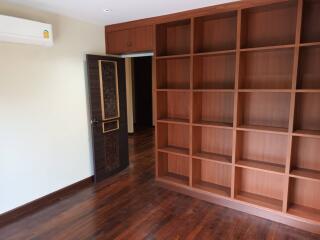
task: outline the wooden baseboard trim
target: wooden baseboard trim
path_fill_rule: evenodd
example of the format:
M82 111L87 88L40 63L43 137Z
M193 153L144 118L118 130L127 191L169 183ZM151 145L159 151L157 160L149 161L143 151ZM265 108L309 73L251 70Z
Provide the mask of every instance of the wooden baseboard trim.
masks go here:
M297 217L286 214L280 213L267 209L258 208L251 204L240 201L235 199L231 199L224 197L205 192L201 190L192 189L188 186L178 185L180 184L171 183L161 179L156 179L157 184L160 186L173 191L193 197L199 199L212 203L227 207L236 210L243 212L263 218L286 225L317 234L320 234L320 228L318 224L311 222L313 221L307 222Z
M66 187L49 194L33 201L25 204L12 210L11 210L0 215L0 226L3 226L11 223L19 219L35 212L43 208L62 200L63 199L67 196L76 192L86 187L90 186L93 182L93 176L91 176Z

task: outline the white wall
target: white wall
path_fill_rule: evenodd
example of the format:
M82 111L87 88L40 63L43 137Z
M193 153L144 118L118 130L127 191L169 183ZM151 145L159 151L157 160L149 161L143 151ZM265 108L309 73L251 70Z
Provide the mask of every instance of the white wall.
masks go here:
M0 14L10 15L53 24L54 40L54 47L48 48L18 44L0 43L0 214L55 191L92 175L93 171L90 136L89 115L85 74L85 53L104 54L104 30L103 26L94 25L65 17L6 3L0 2Z

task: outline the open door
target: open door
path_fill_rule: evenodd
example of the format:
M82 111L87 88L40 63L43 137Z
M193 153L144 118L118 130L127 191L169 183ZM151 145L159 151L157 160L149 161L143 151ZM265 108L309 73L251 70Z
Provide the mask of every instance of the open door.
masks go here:
M87 69L90 91L91 122L93 139L95 182L100 181L122 170L128 166L128 138L127 127L126 104L125 69L125 63L123 58L111 57L92 55L87 55Z

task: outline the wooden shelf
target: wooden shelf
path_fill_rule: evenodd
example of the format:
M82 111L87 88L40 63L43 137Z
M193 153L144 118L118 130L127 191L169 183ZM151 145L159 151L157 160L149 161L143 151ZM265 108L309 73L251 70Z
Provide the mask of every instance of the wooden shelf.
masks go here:
M214 51L207 52L195 53L192 55L196 56L205 56L220 55L235 54L236 52L235 48L234 50L230 50Z
M159 178L168 182L184 185L189 185L189 181L188 177L179 175L177 174L171 173L167 173L166 175L159 177Z
M239 160L235 162L238 167L244 167L246 168L260 170L268 172L279 173L285 173L285 166L283 165L270 163L254 160Z
M165 147L159 148L158 150L159 152L170 153L178 155L182 155L187 156L189 155L189 150L186 148L182 148L171 146L167 146Z
M233 93L236 91L233 89L193 89L192 91L195 93L199 92L210 93Z
M241 44L241 48L249 48L269 46L284 45L293 44L295 41L295 37L297 13L297 3L292 1L288 3L280 3L264 6L246 9L242 10L242 27L241 31L247 34L242 34Z
M320 186L320 181L313 181L302 179L294 178L290 178L288 210L288 213L291 214L318 222L320 224L320 190L319 192Z
M186 57L182 58L165 59L157 60L157 88L160 89L190 89L190 58Z
M194 57L193 70L193 87L196 89L234 89L235 73L235 67L236 57L235 53L225 53L223 54L196 56Z
M230 164L231 164L232 160L232 158L231 156L218 154L205 152L195 152L197 153L193 153L193 158L195 158L203 160L213 161L221 163Z
M290 89L239 89L238 92L242 92L246 93L244 92L253 93L265 93L263 92L268 93L290 93L294 90Z
M160 24L156 26L156 55L159 56L180 55L183 54L190 54L191 44L191 23L190 19L185 19L187 20L182 20L168 23Z
M320 130L295 130L293 133L294 136L300 136L309 137L320 138Z
M295 44L288 44L286 45L278 45L270 46L260 47L244 48L240 49L241 52L245 52L258 51L275 50L286 49L290 48L294 48L295 46Z
M283 132L283 129L288 129L289 121L289 115L291 94L289 93L252 92L246 92L244 93L239 93L238 100L238 125L260 126L263 128L259 130L262 130ZM269 129L266 127L272 127Z
M161 56L157 56L156 59L159 60L165 60L169 59L167 60L174 59L189 58L191 57L191 54L179 54L175 55Z
M261 196L261 195L244 192L241 192L236 195L236 199L252 204L267 208L272 209L277 211L281 211L282 209L282 201L277 199L271 198L265 196Z
M320 210L318 209L316 209L295 204L291 204L288 209L288 213L292 215L306 219L308 219L312 220L316 222L320 222Z
M265 126L249 125L241 125L237 127L237 130L246 131L260 132L269 133L283 134L287 135L288 133L288 129L284 128L274 127Z
M298 72L297 88L300 89L315 89L320 90L320 67L319 69L320 63L320 45L318 45L319 46L305 47L300 49L299 65Z
M195 19L194 42L194 46L195 52L203 52L218 51L234 49L236 48L236 42L237 20L237 11L231 11L233 12L222 13L209 16L201 17Z
M317 171L308 169L298 168L294 168L296 169L291 170L290 175L293 177L295 177L309 180L320 181L320 171Z
M301 30L301 42L305 43L314 42L319 42L320 40L320 30L319 26L320 18L319 12L320 14L320 4L318 0L304 0L303 9L302 29Z
M193 187L201 190L226 197L230 197L231 193L231 191L230 187L227 187L215 184L202 181L193 185Z
M222 128L227 129L231 129L233 128L233 124L231 123L214 122L210 121L205 121L201 120L203 121L197 121L192 124L194 126L207 127Z
M250 51L241 53L240 68L239 89L291 89L292 85L293 54L294 53L293 49L278 49L276 50Z
M158 119L158 122L163 123L171 123L178 124L189 125L189 120L185 119L175 118L161 118L163 119Z

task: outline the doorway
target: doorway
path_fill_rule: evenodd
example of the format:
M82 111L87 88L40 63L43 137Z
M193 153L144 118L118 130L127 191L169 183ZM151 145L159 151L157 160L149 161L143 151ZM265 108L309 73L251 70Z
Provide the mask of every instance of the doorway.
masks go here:
M128 110L128 125L130 125L130 119L132 119L132 130L129 126L129 133L133 133L139 131L149 129L153 127L154 120L153 118L154 114L153 103L154 96L152 91L153 87L152 64L152 56L140 56L138 57L133 57L129 59L130 67L127 66L129 72L129 76L127 80L127 87L130 88L131 84L131 90L129 89L128 99L127 102L129 107ZM131 105L131 112L130 109L130 103Z

